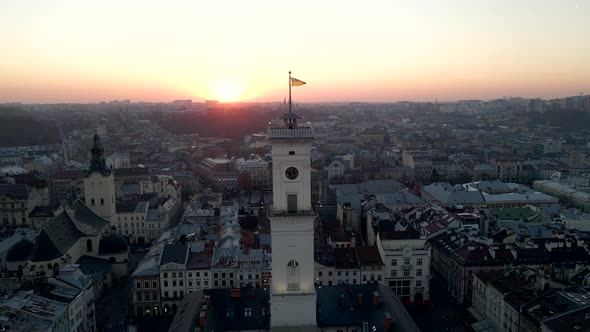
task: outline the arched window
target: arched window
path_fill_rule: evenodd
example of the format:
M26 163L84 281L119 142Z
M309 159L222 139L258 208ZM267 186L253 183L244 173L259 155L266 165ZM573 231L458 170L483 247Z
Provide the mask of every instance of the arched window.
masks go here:
M91 205L94 206L95 205L95 201L93 197L91 200Z
M103 206L104 204L104 200L102 197L100 200L100 205Z
M300 276L299 265L297 261L293 260L291 260L287 265L286 277L287 285L287 290L299 290L300 288Z
M87 243L86 241L87 247L87 252L92 252L92 243L91 239L87 239Z

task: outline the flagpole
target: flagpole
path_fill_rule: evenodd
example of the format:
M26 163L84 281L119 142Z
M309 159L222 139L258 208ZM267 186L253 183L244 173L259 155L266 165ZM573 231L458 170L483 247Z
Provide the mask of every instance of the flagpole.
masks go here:
M289 113L291 113L292 112L291 107L292 103L291 94L291 71L289 71Z

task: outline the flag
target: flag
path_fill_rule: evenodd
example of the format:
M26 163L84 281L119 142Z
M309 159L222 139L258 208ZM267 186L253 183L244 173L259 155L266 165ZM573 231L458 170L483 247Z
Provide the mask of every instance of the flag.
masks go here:
M291 86L301 86L306 84L306 82L299 80L295 78L291 77Z

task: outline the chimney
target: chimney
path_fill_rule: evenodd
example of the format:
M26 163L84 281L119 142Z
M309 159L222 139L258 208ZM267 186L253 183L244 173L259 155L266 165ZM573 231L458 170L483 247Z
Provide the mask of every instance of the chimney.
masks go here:
M392 319L391 315L387 312L385 313L384 314L384 328L385 332L387 332L391 330L392 326Z
M363 298L362 294L359 293L357 297L358 306L361 307L363 306Z
M379 307L379 306L381 303L381 298L379 294L375 291L374 293L373 291L373 304L375 308Z
M199 318L199 325L201 329L204 329L206 325L207 321L207 316L205 311L201 311Z
M344 306L345 304L345 299L343 294L342 293L339 297L339 298L338 302L340 306Z

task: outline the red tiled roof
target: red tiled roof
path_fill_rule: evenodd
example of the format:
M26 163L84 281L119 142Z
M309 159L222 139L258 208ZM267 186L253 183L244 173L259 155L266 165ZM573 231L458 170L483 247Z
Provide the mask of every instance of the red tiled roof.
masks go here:
M361 267L366 266L383 266L384 264L378 249L377 246L363 246L355 248L357 259Z

